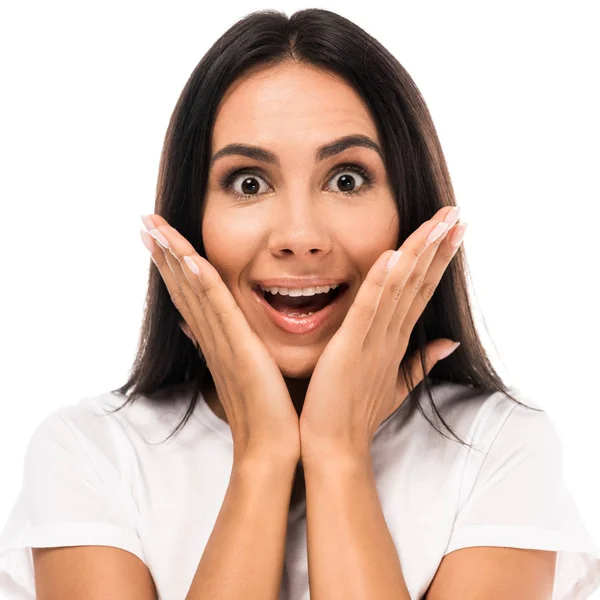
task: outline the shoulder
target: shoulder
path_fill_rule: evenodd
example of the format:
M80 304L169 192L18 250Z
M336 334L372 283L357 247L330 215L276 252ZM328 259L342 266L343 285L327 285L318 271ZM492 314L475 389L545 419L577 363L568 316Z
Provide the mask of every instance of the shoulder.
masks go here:
M482 458L493 448L498 452L510 453L520 450L526 452L535 446L543 446L548 455L555 457L562 450L560 435L551 417L542 407L517 388L508 388L508 394L501 391L491 391L464 384L434 379L430 379L432 402L428 396L425 386L421 384L415 394L422 411L412 410L406 420L400 426L407 425L413 435L426 437L428 447L432 446L445 454L449 452L448 445L456 446L456 451L464 457L475 454ZM473 447L464 446L459 450L457 440L450 432L444 423L464 442ZM437 434L433 429L432 425L444 434Z
M449 382L433 379L432 391L434 403L442 417L452 426L456 426L468 438L469 443L491 443L502 429L507 429L516 435L526 429L549 435L557 432L552 419L542 406L517 388L511 387L507 393L500 391L490 391L460 383Z
M126 403L126 396L110 391L94 395L82 397L71 403L56 408L47 414L34 428L27 446L27 455L32 455L36 461L43 461L45 454L56 457L69 455L97 463L109 463L117 467L122 466L124 457L130 456L137 437L146 435L151 439L165 419L170 407L160 407L145 396L141 396L133 402Z
M560 434L550 414L537 402L516 388L510 388L509 395L498 391L483 402L473 423L471 435L473 441L486 453L493 450L495 454L512 455L541 451L550 459L557 459L562 452L562 443ZM517 398L520 404L512 399Z
M118 413L110 413L122 403L119 397L111 392L105 392L98 395L83 397L71 403L60 406L48 413L36 426L32 438L41 438L55 434L61 431L69 431L76 437L83 435L89 440L101 442L105 440L107 432L114 427L115 421L122 419L125 415L118 417Z
M40 469L50 469L56 474L60 470L65 473L87 468L91 464L97 472L105 472L119 467L122 462L123 448L122 438L116 418L107 411L119 405L116 398L110 391L98 395L82 398L72 403L58 407L50 412L34 427L25 451L25 473L40 474Z
M185 415L189 402L189 393L174 388L170 390L165 390L151 397L143 394L131 401L123 394L113 391L108 391L95 395L82 397L75 401L57 408L48 414L37 426L34 433L35 437L55 434L61 431L69 430L72 436L102 448L108 448L120 445L123 439L128 439L134 443L141 440L150 443L158 442L169 435Z

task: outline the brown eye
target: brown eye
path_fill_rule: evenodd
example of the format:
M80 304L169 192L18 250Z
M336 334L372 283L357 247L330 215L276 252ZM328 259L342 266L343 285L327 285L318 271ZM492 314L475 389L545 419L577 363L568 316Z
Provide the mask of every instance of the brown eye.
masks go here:
M354 190L357 186L356 179L356 175L352 175L347 172L342 172L337 181L333 186L335 190L338 185L339 189L342 193L359 193ZM359 181L360 179L364 180L363 176L359 176ZM337 176L336 176L329 181L333 181ZM359 182L358 186L360 189L361 185Z
M334 172L334 176L330 181L336 178L337 175L341 175L334 184L333 190L346 195L358 195L363 193L373 185L374 177L364 165L352 163L346 163L337 166ZM357 173L362 183L356 183L356 177ZM358 190L356 189L358 184Z
M232 178L230 184L235 194L243 197L259 195L260 181L265 181L256 175L247 173L242 173ZM235 186L239 184L239 188Z
M260 195L260 182L265 183L263 178L257 173L255 169L249 168L245 168L239 169L234 167L224 174L220 182L220 186L224 191L232 193L234 196L242 198L250 198Z
M360 163L344 163L336 167L329 181L330 183L337 175L341 175L333 186L331 191L347 195L358 195L363 193L372 186L375 178L366 167ZM239 198L248 199L261 195L260 188L260 182L266 183L262 176L258 174L258 169L252 168L239 168L234 167L224 174L220 182L221 188ZM359 182L355 182L358 174Z

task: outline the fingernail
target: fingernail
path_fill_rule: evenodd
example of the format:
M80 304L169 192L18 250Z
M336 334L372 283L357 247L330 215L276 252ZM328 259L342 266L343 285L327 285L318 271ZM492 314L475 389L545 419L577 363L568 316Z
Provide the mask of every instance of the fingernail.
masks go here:
M450 227L454 225L458 218L460 211L460 206L456 206L451 209L446 216L444 220L444 222L448 224Z
M184 256L183 258L187 265L194 274L198 275L200 274L200 270L198 266L194 260L191 256Z
M147 230L151 230L155 228L155 226L151 219L150 215L140 215L142 221Z
M461 243L464 237L467 227L467 223L462 223L456 227L457 231L451 236L450 243L452 248L457 248Z
M447 357L452 353L460 346L460 342L456 342L454 345L448 348L439 355L439 360L445 359Z
M448 223L442 222L436 225L430 233L427 238L426 243L430 244L436 240L448 227Z
M140 232L142 240L144 244L150 252L154 252L154 243L151 236L150 236L146 230L140 228Z
M161 232L157 229L153 229L148 232L152 235L152 236L166 248L170 248L169 244L167 240Z
M401 252L400 250L396 250L388 259L387 263L386 264L386 271L390 271L400 258Z

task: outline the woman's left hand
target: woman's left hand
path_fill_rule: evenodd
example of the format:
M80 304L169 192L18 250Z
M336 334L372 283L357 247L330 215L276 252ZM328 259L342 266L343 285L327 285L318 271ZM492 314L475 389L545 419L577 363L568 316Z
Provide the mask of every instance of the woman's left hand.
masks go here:
M322 458L327 455L368 458L372 439L380 424L400 406L408 395L408 389L400 368L412 330L434 292L446 268L456 253L467 225L462 223L453 228L458 218L458 210L444 207L409 236L402 245L398 263L388 273L386 263L392 252L386 251L372 266L342 324L325 348L312 374L299 420L303 463L313 457ZM410 357L408 366L414 375L415 386L425 377L437 362L454 350L455 341L442 338L429 343L426 348L427 370L423 374L418 351ZM448 223L444 230L440 224L446 219ZM460 237L455 248L450 244Z

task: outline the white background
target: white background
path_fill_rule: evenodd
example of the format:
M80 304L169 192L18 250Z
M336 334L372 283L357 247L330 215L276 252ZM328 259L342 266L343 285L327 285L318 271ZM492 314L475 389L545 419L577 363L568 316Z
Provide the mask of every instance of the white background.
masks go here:
M231 25L250 11L273 7L287 13L313 6L288 3L116 2L12 2L0 19L0 51L2 86L0 118L2 258L2 382L0 526L4 522L20 488L24 450L36 425L52 410L124 384L133 359L142 315L149 257L139 238L140 214L153 213L158 161L169 117L188 76L208 48ZM599 254L599 56L597 2L410 2L376 3L321 2L318 6L343 14L380 40L408 70L423 94L433 116L468 230L464 242L474 284L474 301L484 341L503 377L548 411L563 436L568 483L594 539L600 542L600 458L598 368L600 331L597 286Z

